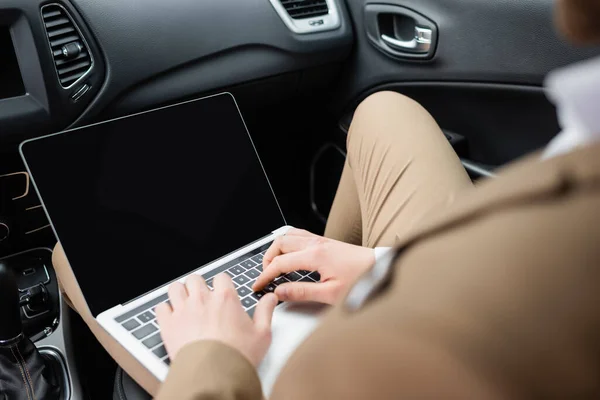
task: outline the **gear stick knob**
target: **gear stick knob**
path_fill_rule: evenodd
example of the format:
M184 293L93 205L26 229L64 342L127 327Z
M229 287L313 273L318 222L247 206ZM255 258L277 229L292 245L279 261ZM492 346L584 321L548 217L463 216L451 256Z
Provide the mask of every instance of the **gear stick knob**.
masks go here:
M13 274L8 268L6 264L0 261L0 344L5 343L16 342L22 338L22 324L20 316L19 294L16 280Z

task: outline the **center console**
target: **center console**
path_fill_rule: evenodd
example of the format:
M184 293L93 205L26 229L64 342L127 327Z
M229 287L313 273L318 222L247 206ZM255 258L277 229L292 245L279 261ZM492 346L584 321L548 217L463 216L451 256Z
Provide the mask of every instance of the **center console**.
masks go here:
M57 400L82 400L82 393L74 362L71 340L68 336L70 331L67 307L60 294L56 277L51 262L52 250L45 248L37 248L0 259L0 269L7 269L12 277L16 288L15 305L20 321L13 321L5 313L11 313L10 304L12 300L3 298L1 314L3 327L0 334L3 334L13 326L20 332L21 337L10 343L4 338L0 338L0 363L7 363L0 372L0 380L11 380L19 383L19 374L10 372L11 359L21 361L30 372L27 381L35 390L41 390L39 379L55 388L50 397ZM4 291L11 291L6 288L7 278L0 273L0 285ZM22 349L15 357L13 348ZM35 372L43 369L43 378ZM3 352L8 355L3 360ZM31 342L37 349L33 348Z

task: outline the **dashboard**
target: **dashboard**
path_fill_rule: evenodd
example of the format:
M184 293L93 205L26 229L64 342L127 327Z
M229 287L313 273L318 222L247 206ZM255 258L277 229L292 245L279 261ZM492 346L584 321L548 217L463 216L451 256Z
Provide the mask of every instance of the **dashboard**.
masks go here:
M348 55L353 45L353 32L344 2L333 0L230 0L208 1L186 0L169 1L159 0L69 0L48 1L32 0L0 0L0 52L4 55L0 72L0 143L19 142L26 138L90 122L109 106L118 115L252 81L343 61Z

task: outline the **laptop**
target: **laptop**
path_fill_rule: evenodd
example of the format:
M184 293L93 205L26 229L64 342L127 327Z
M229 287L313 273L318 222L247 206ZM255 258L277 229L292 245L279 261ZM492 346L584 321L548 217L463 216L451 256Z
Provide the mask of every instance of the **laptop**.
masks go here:
M289 229L233 96L226 93L161 108L25 141L20 145L20 152L53 229L63 248L91 312L100 325L161 381L166 377L170 361L162 341L154 310L157 305L168 300L168 285L177 280L183 282L190 273L202 275L210 287L216 274L225 273L231 275L243 308L252 316L259 299L278 285L276 281L258 294L250 289L262 270L262 257L273 241ZM319 280L307 271L300 271L290 276L289 280Z

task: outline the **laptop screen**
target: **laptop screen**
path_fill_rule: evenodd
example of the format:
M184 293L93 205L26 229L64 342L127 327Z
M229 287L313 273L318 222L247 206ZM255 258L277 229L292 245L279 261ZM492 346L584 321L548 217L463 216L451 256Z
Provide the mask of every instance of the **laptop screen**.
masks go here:
M93 125L25 142L20 149L55 231L62 245L89 307L94 316L116 305L125 303L267 235L282 226L285 222L233 97L227 93Z

